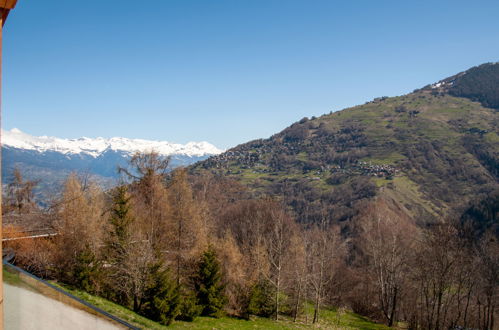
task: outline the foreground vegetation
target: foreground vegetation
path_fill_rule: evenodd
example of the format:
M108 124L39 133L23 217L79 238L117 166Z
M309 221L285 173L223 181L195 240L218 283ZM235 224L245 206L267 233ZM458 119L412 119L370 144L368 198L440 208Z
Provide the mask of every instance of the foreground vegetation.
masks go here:
M224 316L219 318L203 317L198 317L192 322L176 321L169 326L165 326L150 320L124 307L98 296L92 295L84 291L76 289L66 285L61 285L53 282L54 285L58 286L79 298L88 302L101 309L126 321L135 326L147 329L305 329L312 328L343 329L354 329L377 330L388 329L386 326L374 323L361 316L349 311L344 310L324 309L322 319L318 324L314 325L309 322L313 311L311 304L306 305L309 321L307 322L304 316L295 322L290 318L285 316L279 321L266 318L253 316L248 319Z
M104 192L90 182L75 175L68 178L62 195L56 199L48 210L40 210L32 201L29 188L33 186L20 177L9 187L4 208L9 216L18 220L31 218L36 223L45 222L57 234L46 239L8 241L7 247L15 251L15 263L46 279L52 279L88 294L93 303L121 317L130 313L134 322L203 328L221 326L302 327L306 326L379 327L349 312L334 312L328 306L340 306L392 327L402 322L410 329L440 329L458 326L492 329L497 312L499 249L497 238L488 228L478 231L467 223L449 221L423 228L417 226L408 216L403 214L393 199L379 197L364 205L355 219L355 228L346 235L334 220L328 204L316 204L320 217L314 223L298 222L280 199L258 196L233 181L210 175L189 176L183 168L167 174L168 161L153 153L134 155L128 168L122 170L127 181L110 191ZM5 227L9 236L23 235L23 228L17 226ZM469 213L474 218L478 212L488 213L490 202Z
M24 285L18 275L8 271L3 268L3 281L8 284L16 286L22 286Z
M51 281L52 284L93 305L111 314L116 316L137 327L147 329L301 329L316 328L339 329L355 329L376 330L389 329L385 326L374 323L361 316L349 311L341 309L337 310L327 308L323 310L321 321L315 325L311 324L310 320L313 313L313 308L311 304L306 304L307 313L295 322L291 318L284 316L279 322L266 318L253 316L249 319L244 319L224 316L219 318L199 317L193 322L189 322L177 321L169 326L165 326L144 317L122 306L103 298L72 287L57 282ZM21 279L18 274L4 269L3 274L4 282L16 286L18 286L33 290L32 287Z

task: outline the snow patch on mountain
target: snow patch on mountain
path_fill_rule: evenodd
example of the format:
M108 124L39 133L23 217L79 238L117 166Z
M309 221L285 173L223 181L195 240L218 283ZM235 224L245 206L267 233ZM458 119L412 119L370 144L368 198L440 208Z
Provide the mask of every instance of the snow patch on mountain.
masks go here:
M155 151L164 156L177 155L192 157L199 157L219 154L224 151L207 142L190 142L186 144L179 144L163 141L155 141L139 139L132 139L117 137L108 139L100 137L96 138L90 138L84 137L76 139L64 139L55 137L43 136L33 136L23 132L16 128L9 130L1 130L1 145L21 149L34 150L41 153L51 151L69 155L74 154L86 154L96 158L108 150L123 152L130 155L136 152L142 152Z

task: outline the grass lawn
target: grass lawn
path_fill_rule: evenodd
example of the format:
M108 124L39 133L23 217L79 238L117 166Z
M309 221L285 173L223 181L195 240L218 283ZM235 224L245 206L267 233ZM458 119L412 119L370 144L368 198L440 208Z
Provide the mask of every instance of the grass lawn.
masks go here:
M193 322L188 322L176 321L171 325L167 327L159 324L141 316L128 309L97 296L91 295L85 292L58 285L72 294L138 327L146 329L244 329L309 329L313 328L326 329L364 329L368 330L383 329L389 329L388 327L374 323L356 314L349 312L340 312L330 309L323 310L321 314L321 320L318 325L306 324L303 316L298 322L294 323L290 318L283 316L281 320L277 321L265 318L253 317L249 320L245 320L231 317L223 317L218 319L206 317L199 317ZM307 307L310 321L312 314L311 307Z
M265 318L252 317L251 320L241 320L227 317L218 319L207 318L203 317L197 318L193 323L183 322L176 322L170 328L177 329L267 329L354 329L377 330L390 329L386 326L374 323L360 316L350 312L343 312L339 313L333 310L323 310L321 314L321 319L319 323L314 325L310 323L305 323L303 318L295 323L289 318L283 317L278 321ZM311 320L312 313L309 313L309 320Z
M19 274L17 274L7 271L4 267L3 272L3 281L8 284L16 286L21 286L22 284L22 282L18 275Z

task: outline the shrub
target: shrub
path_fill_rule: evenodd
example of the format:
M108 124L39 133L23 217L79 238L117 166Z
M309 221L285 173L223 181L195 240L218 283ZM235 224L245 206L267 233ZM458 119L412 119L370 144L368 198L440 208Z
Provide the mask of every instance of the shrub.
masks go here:
M251 291L249 304L248 308L248 312L251 314L264 317L269 317L275 313L274 292L274 288L268 280L262 279L254 285Z

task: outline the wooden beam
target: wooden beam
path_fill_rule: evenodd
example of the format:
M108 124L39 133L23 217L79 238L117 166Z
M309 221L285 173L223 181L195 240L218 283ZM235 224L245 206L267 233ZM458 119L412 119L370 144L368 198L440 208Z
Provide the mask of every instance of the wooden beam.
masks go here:
M17 0L0 0L0 8L9 9L9 10L14 8L16 6L17 2Z
M16 6L17 2L17 0L0 0L0 10L2 10L1 17L2 21L1 25L3 26L5 23L7 19L9 13L11 9L12 9Z

